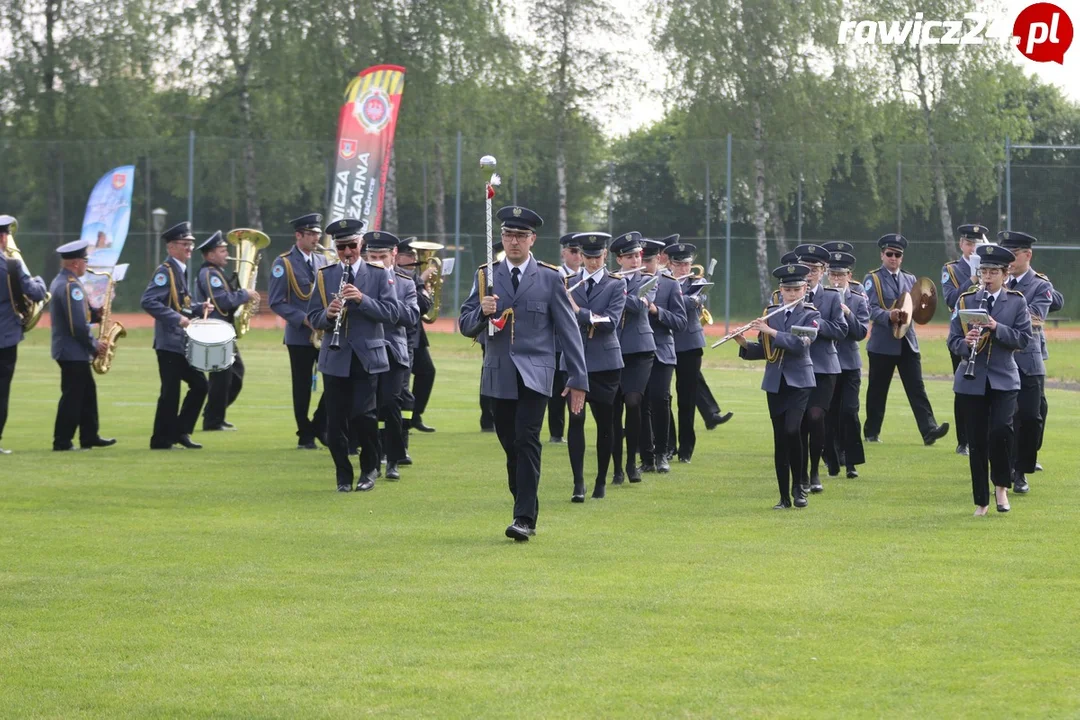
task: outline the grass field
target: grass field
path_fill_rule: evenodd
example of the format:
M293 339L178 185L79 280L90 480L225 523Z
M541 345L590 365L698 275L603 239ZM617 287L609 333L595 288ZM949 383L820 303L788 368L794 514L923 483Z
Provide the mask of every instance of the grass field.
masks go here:
M47 334L37 331L21 348L4 446L16 452L0 459L0 711L3 717L275 717L436 716L1067 717L1080 715L1080 570L1080 492L1075 429L1080 421L1080 393L1052 389L1043 472L1031 477L1032 494L1012 499L1013 513L974 519L966 464L951 439L924 448L896 379L882 436L857 480L831 479L806 510L778 512L761 370L735 364L728 346L709 355L707 377L733 422L700 436L694 462L633 487L612 488L604 501L572 506L565 446L545 446L539 535L526 545L503 538L511 507L497 439L478 432L476 403L479 351L457 335L434 337L438 373L434 406L424 417L439 432L412 437L413 466L368 494L337 494L328 453L295 451L286 355L276 333L257 331L243 341L248 378L240 402L228 415L240 432L196 434L206 450L151 453L147 449L158 382L147 330L126 338L113 372L99 383L103 434L120 438L116 448L64 455L49 452L60 374L48 355ZM1078 342L1052 347L1051 373L1075 373ZM951 421L951 385L935 380L927 384L939 421ZM928 374L948 374L943 342L923 348Z

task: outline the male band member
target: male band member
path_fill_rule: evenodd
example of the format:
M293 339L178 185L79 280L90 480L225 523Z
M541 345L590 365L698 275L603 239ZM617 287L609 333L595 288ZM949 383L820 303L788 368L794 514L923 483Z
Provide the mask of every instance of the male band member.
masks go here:
M623 480L622 447L624 433L623 410L625 406L626 477L632 483L641 482L641 469L637 462L641 438L642 405L655 354L656 347L649 318L649 307L656 294L655 286L640 298L639 289L652 278L642 274L642 233L631 231L616 238L611 244L611 248L621 269L620 275L626 280L626 302L617 331L625 365L622 372L614 408L615 433L614 438L615 475L612 482L619 485Z
M480 394L493 398L496 431L506 457L509 489L514 498L514 520L504 534L516 541L527 541L535 532L538 509L537 491L541 467L541 447L539 436L554 378L554 332L562 338L564 364L568 372L567 389L571 414L581 413L588 385L583 346L561 273L556 266L536 261L530 252L543 221L534 211L518 206L508 206L498 210L497 217L502 223L501 235L506 258L493 267L493 291L487 292L486 264L479 269L469 296L461 308L459 325L466 338L487 334L489 325L502 328L487 339Z
M681 277L683 301L687 317L687 324L684 330L674 332L676 356L676 392L678 404L678 453L680 463L690 463L696 443L696 434L694 429L697 389L705 340L700 318L700 309L703 303L701 296L689 292L692 281L689 277L696 247L688 243L677 243L665 248L664 252L668 256L671 273L676 279Z
M364 234L363 239L368 262L386 268L395 275L394 289L400 310L395 321L384 323L384 336L387 341L389 369L378 376L378 414L385 426L385 444L384 449L387 461L386 477L389 481L401 478L398 465L406 456L405 434L402 417L402 394L407 391L410 372L410 361L408 337L408 328L419 322L420 314L415 285L412 277L395 270L396 251L400 241L395 235L384 231L373 231Z
M255 297L256 292L245 289L233 289L223 270L228 263L229 246L219 230L199 246L204 260L196 281L196 299L212 306L207 317L232 324L236 310ZM209 373L208 394L203 416L203 431L234 430L235 426L225 420L226 409L235 401L242 389L244 376L244 366L238 349L232 365L227 369Z
M881 254L882 266L865 277L863 285L867 295L873 325L867 348L869 360L869 380L866 400L867 416L863 429L867 442L878 442L887 402L888 392L894 372L897 368L924 444L930 445L948 433L949 423L937 424L923 382L919 347L913 323L901 340L893 336L893 327L902 323L901 310L894 307L902 294L911 290L916 280L915 276L901 270L902 259L908 243L903 236L895 233L882 236L878 241Z
M169 258L156 269L141 298L141 307L155 318L155 326L153 346L156 352L161 386L150 444L151 449L166 450L177 444L189 449L201 449L201 445L190 439L207 393L208 387L205 375L188 364L184 351L185 338L183 329L189 325L192 316L202 316L203 303L192 303L188 293L187 268L195 242L188 222L183 222L166 230L162 235ZM181 380L189 386L181 406L180 399L180 386Z
M954 375L954 392L962 395L969 443L969 463L976 516L986 515L989 504L988 479L996 488L996 504L998 512L1009 512L1007 489L1012 483L1013 418L1016 413L1020 379L1014 355L1032 342L1031 319L1027 303L1021 293L1004 289L1003 284L1007 267L1016 258L1010 250L996 245L980 245L976 250L980 258L981 288L972 288L960 296L951 320L948 341L949 350L957 355L974 356L974 367L969 371L969 360L962 362ZM982 308L989 314L989 321L982 327L968 328L960 316L960 311Z
M338 492L353 491L353 469L349 456L350 434L358 440L360 449L360 473L355 490L363 491L373 490L380 461L376 445L377 425L376 419L378 376L390 370L383 325L396 323L402 311L394 289L395 279L392 271L370 265L362 260L360 246L363 220L343 219L331 223L325 230L333 239L340 262L320 268L316 276L316 285L309 302L308 320L312 328L325 331L318 358L318 370L324 374L328 444L335 466Z
M23 320L16 311L15 303L20 302L20 296L34 302L45 300L47 289L41 276L31 277L25 265L15 259L6 257L8 240L18 222L11 215L0 215L0 438L7 420L11 384L17 360L17 346L24 336ZM9 450L0 447L0 454L10 454Z
M73 440L77 427L80 436L79 449L110 446L116 443L115 439L100 438L96 385L91 367L92 358L107 351L107 343L99 342L92 334L90 324L100 322L100 309L91 307L86 290L80 279L86 274L89 240L78 240L56 248L61 260L61 270L50 286L52 297L50 305L51 327L51 354L61 369L61 393L54 426L53 451L76 451Z
M808 484L810 493L819 493L823 491L819 473L820 459L825 446L826 428L825 419L830 407L836 383L842 372L835 341L846 339L848 324L839 290L821 284L830 255L829 251L819 245L803 244L793 250L800 263L808 267L806 301L820 313L819 333L810 346L810 354L815 376L815 387L811 394L803 421L802 435L804 462L802 466L804 484ZM809 461L809 479L805 473Z
M791 331L797 327L819 327L820 315L809 302L797 302L804 298L809 267L797 264L790 264L773 269L773 276L779 280L782 305L768 305L764 317L755 319L749 329L759 331L758 342L748 342L742 334L734 338L740 346L739 357L748 360L767 360L761 388L767 393L768 407L773 429L774 463L780 498L774 509L789 509L793 498L795 507L806 507L808 503L806 491L800 482L804 460L802 445L802 420L815 384L814 366L810 357L809 339L797 336ZM781 309L795 303L790 309Z
M557 444L563 442L565 422L566 397L561 393L565 386L567 372L561 369L561 343L556 334L556 369L553 387L548 407L548 425L550 437L549 442ZM560 238L560 254L562 261L559 270L568 281L568 286L573 285L581 272L582 264L582 256L579 242L575 238L579 233L568 233Z
M1043 327L1053 299L1053 287L1048 277L1031 269L1032 245L1038 241L1033 235L1015 231L1004 231L998 234L999 245L1013 252L1015 259L1008 269L1009 278L1005 288L1021 293L1027 302L1032 327L1033 339L1028 345L1013 355L1018 368L1020 386L1017 396L1017 412L1014 421L1013 490L1020 494L1028 493L1029 487L1026 475L1035 473L1039 441L1044 423L1040 406L1044 391L1046 373L1042 353Z
M826 420L825 460L831 477L839 476L841 464L845 465L847 478L858 478L857 466L865 462L859 416L862 361L858 345L867 335L870 321L867 301L861 286L850 282L855 258L850 252L841 248L853 246L842 242L830 242L823 245L830 254L828 273L831 286L840 293L842 310L848 326L845 338L835 343L840 367Z
M959 259L945 264L942 269L942 294L950 313L954 310L959 296L978 283L979 257L974 251L978 244L987 242L988 228L979 224L964 224L957 228L959 247L962 255ZM957 454L968 455L968 450L960 395L954 395L954 419L956 424ZM954 355L950 355L954 374L962 359Z
M656 347L655 356L647 386L642 415L641 452L644 472L668 473L670 468L666 447L669 430L671 381L677 361L675 350L674 333L685 330L687 323L686 309L683 302L681 285L666 270L659 267L659 255L665 246L662 241L643 239L643 271L651 276L660 273L655 295L649 307L649 319Z
M313 330L307 318L307 309L315 284L316 273L328 263L326 256L317 250L322 233L322 214L310 212L289 222L294 228L295 245L274 260L269 281L268 303L272 311L286 322L283 340L289 355L294 416L297 427L298 449L316 449L315 439L323 437L325 430L325 394L321 396L313 418L308 417L312 392L315 382L319 350L313 346Z
M584 257L584 269L580 278L563 278L568 284L570 304L575 315L585 353L589 389L586 398L596 425L597 471L592 498L604 498L608 471L613 450L614 406L624 362L618 335L618 326L627 298L625 281L617 275L608 273L606 269L607 248L611 238L607 233L579 233L576 240ZM585 487L583 469L585 450L585 413L570 415L569 440L569 457L574 481L572 502L581 503L585 502Z
M408 332L410 350L412 361L411 365L412 383L412 419L406 426L424 433L434 433L436 428L424 424L422 416L429 402L436 374L436 370L429 349L429 343L424 322L420 319ZM417 238L411 237L399 243L396 267L407 273L413 281L416 290L418 307L421 319L433 307L434 299L428 289L427 284L434 273L439 272L438 268L432 267L420 269L417 265L417 255L410 243Z

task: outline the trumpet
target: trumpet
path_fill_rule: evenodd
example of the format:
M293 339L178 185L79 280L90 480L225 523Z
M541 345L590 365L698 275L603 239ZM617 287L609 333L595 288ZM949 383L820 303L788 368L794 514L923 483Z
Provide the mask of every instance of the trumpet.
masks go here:
M341 307L336 319L332 337L328 347L332 350L339 350L341 346L340 339L340 331L343 319L346 313L346 306L343 301ZM346 285L346 275L347 265L341 262L341 269L342 273L338 291L334 297L340 299Z
M442 271L442 260L434 254L439 250L444 249L444 245L433 242L415 240L410 243L410 247L417 251L417 272L421 273L429 268L433 270L431 276L425 283L425 287L432 298L432 306L422 317L423 323L428 324L434 323L438 317L441 305L441 291L443 282Z
M699 279L704 278L706 274L704 266L700 264L691 265L691 271L688 276L693 279Z
M762 319L766 320L782 312L795 308L804 299L801 297L794 301L779 307L765 315L730 332L715 343L711 345L712 349L721 345L737 336L741 335L748 331L757 319Z

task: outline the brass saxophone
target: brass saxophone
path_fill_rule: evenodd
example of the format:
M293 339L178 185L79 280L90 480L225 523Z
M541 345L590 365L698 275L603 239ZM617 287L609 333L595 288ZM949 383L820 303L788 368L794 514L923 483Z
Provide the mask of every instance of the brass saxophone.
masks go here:
M105 297L101 309L98 340L105 343L107 348L104 354L96 355L92 362L92 368L98 375L104 375L110 370L116 351L118 340L126 336L126 330L120 321L114 321L111 316L111 307L115 283L110 272L96 271L86 268L89 274L105 276L108 280L105 292Z

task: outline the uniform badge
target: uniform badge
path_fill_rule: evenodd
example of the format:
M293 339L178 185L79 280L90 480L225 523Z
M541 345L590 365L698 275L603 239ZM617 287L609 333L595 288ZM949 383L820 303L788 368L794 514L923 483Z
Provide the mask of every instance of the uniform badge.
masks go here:
M787 270L787 271L789 274L793 274L794 272L794 266L792 265L788 265Z
M949 275L947 270L943 270L941 280L942 284L946 284L947 283L949 279Z
M71 295L72 299L76 301L82 301L84 297L82 290L76 287L72 288Z
M866 291L870 291L872 287L873 283L871 278L867 278L863 284L864 288Z
M842 254L838 252L833 254L833 259L839 262L842 258Z
M154 276L154 284L159 287L163 287L166 285L167 281L166 275L163 273L159 273Z
M222 284L221 280L217 275L212 275L210 279L210 285L215 288L221 288Z
M272 276L275 278L281 278L284 274L284 269L282 265L275 265L272 271Z
M522 209L519 207L514 207L512 212L515 217L520 217L522 213Z

